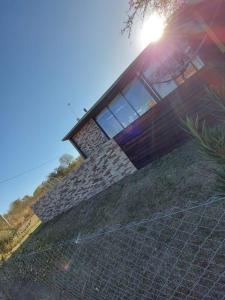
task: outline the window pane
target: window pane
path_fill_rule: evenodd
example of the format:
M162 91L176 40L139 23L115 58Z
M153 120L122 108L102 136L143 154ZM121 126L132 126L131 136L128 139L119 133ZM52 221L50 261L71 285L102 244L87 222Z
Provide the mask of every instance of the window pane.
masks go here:
M199 70L204 67L204 62L199 58L201 57L196 56L192 61L195 67Z
M109 106L110 109L123 126L126 127L136 119L137 119L138 115L137 114L127 102L122 95L118 95Z
M97 122L107 134L109 137L113 137L123 129L119 122L116 119L108 109L106 108L97 116L96 120Z
M171 92L176 89L177 86L174 80L171 80L167 82L163 83L155 83L153 82L167 81L168 78L169 80L169 72L165 75L160 75L159 66L158 67L156 63L155 65L148 67L144 72L145 77L149 80L150 84L152 83L153 81L152 86L155 90L162 98L166 96ZM162 63L161 68L163 68L163 64Z
M152 96L141 81L136 79L129 86L124 89L123 93L127 100L136 111L141 115L143 114L152 107L156 104Z
M200 70L204 65L203 61L197 56L189 63L189 64L186 69L184 73L184 76L186 79L189 78L194 75L197 71L198 70Z
M153 84L153 87L156 91L162 98L166 97L169 93L176 89L177 85L176 84L173 80L170 81L165 83Z
M178 77L177 76L176 81L177 85L180 85L184 83L185 81L183 77L183 75L182 75Z
M187 79L194 75L196 73L196 69L195 68L192 64L193 63L189 63L183 74L185 79Z
M193 56L193 52L192 48L188 45L186 45L185 52L187 55L187 59L190 60L191 58L191 61L194 66L197 70L200 70L203 66L204 68L204 63L199 56L194 56L194 59Z
M177 84L180 85L184 83L184 78L187 79L194 75L197 71L204 67L204 64L202 60L197 56L189 63L189 64L187 68L186 69L183 74L176 79Z

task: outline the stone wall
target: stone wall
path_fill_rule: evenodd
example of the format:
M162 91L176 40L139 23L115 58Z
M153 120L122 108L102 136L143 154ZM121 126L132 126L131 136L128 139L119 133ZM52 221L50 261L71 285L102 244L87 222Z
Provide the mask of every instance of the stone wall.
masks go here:
M33 209L35 213L43 222L47 222L56 216L76 205L80 202L91 198L92 197L118 181L127 175L132 174L136 169L126 155L116 143L114 140L108 140L102 148L97 148L88 159L87 158L80 167L69 174L63 181L59 183L34 205Z
M0 290L0 300L6 300L6 298L2 292Z
M73 138L73 139L78 145L86 156L89 157L95 151L100 148L104 143L108 141L108 139L104 133L98 126L93 119L90 119L82 128Z

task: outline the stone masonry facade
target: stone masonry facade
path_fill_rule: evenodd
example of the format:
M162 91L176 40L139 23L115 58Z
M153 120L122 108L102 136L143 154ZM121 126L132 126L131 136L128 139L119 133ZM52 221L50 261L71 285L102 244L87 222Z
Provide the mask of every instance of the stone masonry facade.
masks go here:
M108 139L104 133L98 126L93 119L90 119L82 128L73 138L73 139L82 150L84 154L88 157L95 151L100 148L101 148L104 143L108 141Z
M65 211L77 205L81 201L87 200L120 180L124 177L135 172L137 170L125 154L113 139L106 141L102 147L97 147L95 150L91 151L89 156L79 168L73 171L61 182L56 185L39 200L33 207L35 214L44 222L46 222Z

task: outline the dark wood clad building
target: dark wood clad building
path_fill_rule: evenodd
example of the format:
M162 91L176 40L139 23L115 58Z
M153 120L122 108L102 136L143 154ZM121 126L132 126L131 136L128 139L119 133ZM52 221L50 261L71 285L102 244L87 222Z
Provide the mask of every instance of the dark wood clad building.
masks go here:
M156 44L148 46L125 71L110 88L83 117L62 140L70 140L73 144L84 157L89 157L91 151L100 145L103 145L106 140L113 139L122 149L136 168L141 168L150 162L169 152L183 143L188 137L182 127L182 121L188 116L193 118L206 119L211 123L214 118L215 104L209 96L208 89L211 85L219 85L224 77L225 69L225 0L210 1L206 0L181 10L174 15L162 40Z
M111 87L82 118L63 139L69 140L78 150L85 159L80 168L76 169L68 175L62 183L58 184L33 206L35 212L44 223L81 202L91 198L119 181L123 178L132 174L149 163L184 143L189 138L182 127L182 122L187 116L213 123L217 120L218 107L209 91L209 87L220 85L224 78L225 70L225 0L205 0L196 5L192 5L187 9L182 9L174 15L162 40L156 44L148 46L123 73Z

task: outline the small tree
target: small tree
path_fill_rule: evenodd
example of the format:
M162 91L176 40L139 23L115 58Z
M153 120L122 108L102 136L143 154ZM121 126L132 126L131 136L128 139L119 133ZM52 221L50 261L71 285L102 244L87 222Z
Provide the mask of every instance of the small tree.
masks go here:
M68 154L64 154L59 158L60 166L64 168L69 166L72 162L74 158L73 157L72 155Z
M175 11L182 6L186 5L187 1L185 0L129 0L129 8L128 12L127 19L124 26L122 30L122 33L127 33L129 37L130 37L132 29L137 19L144 19L147 14L151 12L156 12L161 15L162 15L167 18L169 18L172 14Z

